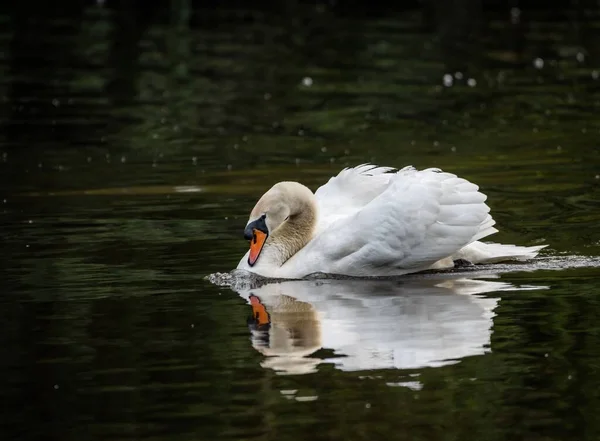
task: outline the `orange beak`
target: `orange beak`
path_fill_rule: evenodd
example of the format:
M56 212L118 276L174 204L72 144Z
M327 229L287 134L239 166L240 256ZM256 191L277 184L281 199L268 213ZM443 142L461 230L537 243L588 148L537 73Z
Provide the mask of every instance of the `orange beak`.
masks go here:
M253 237L250 242L250 251L248 261L249 265L253 266L257 260L261 252L268 235L265 233L257 229L253 229Z

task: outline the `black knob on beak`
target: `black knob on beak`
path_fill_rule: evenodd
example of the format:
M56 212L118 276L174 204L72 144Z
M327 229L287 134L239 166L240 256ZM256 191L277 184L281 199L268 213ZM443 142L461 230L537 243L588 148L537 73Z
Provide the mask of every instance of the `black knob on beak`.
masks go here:
M244 238L249 241L253 239L255 235L254 232L255 229L263 232L268 235L268 229L265 220L267 215L263 215L254 221L249 223L245 228L244 233Z
M245 228L244 233L244 239L249 241L253 239L253 226L251 225L249 225Z

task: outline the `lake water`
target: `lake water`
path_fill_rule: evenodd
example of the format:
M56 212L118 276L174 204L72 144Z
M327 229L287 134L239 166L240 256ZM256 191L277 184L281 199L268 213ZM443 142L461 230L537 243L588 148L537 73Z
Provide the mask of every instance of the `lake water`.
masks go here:
M581 2L557 12L538 7L470 11L466 18L433 2L428 9L384 10L288 2L270 9L240 9L240 4L204 10L182 0L163 8L138 9L101 2L58 7L25 3L0 8L0 97L0 202L2 294L0 385L4 399L1 422L3 440L395 439L420 440L596 440L600 435L600 150L600 13L595 2ZM474 181L485 192L500 231L490 239L496 242L549 245L535 262L462 269L382 281L312 280L277 284L228 276L248 247L242 232L253 203L276 181L297 179L314 190L343 167L365 162L394 166L439 167Z

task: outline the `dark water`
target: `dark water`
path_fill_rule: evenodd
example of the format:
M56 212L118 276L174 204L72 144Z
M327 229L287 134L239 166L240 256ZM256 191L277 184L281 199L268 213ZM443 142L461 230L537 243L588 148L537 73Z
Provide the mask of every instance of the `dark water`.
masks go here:
M232 439L597 440L600 434L597 416L600 409L600 118L600 13L595 2L578 2L553 11L535 4L515 10L497 3L492 10L468 1L463 14L435 2L422 9L387 9L381 6L287 3L267 9L225 5L216 10L177 0L168 7L154 9L100 2L66 2L59 7L27 2L1 7L0 220L2 235L2 266L0 386L3 395L2 440ZM314 190L342 167L368 161L395 166L440 167L477 182L485 193L501 231L492 240L525 245L550 244L537 263L491 267L388 281L311 281L282 284L219 286L205 277L233 269L247 248L241 234L251 207L268 186L283 179L303 181Z

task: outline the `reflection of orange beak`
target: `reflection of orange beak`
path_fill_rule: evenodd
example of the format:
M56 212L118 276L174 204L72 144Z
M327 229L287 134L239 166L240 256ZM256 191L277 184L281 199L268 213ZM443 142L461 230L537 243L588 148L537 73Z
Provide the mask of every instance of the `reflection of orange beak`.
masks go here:
M250 251L248 261L249 265L253 266L257 260L260 254L266 240L267 234L257 229L253 229L253 237L250 243Z
M250 295L250 302L252 307L253 313L253 318L257 321L257 325L262 326L270 323L270 317L265 307L261 302L259 298L253 295Z

